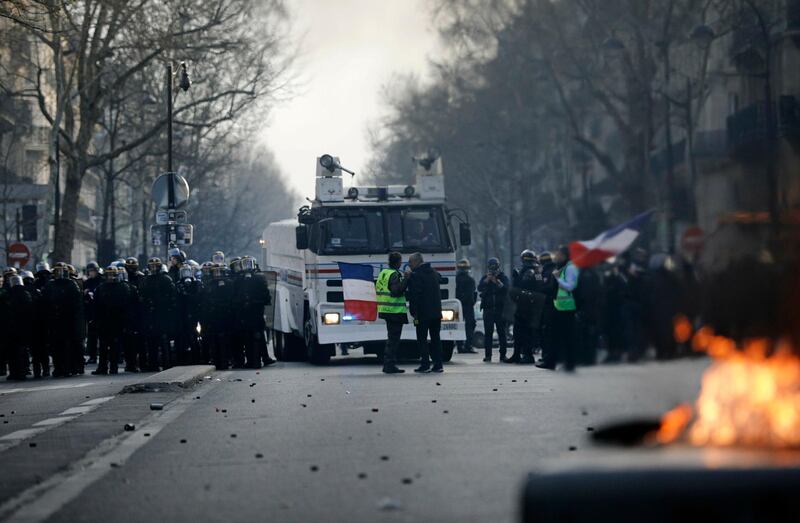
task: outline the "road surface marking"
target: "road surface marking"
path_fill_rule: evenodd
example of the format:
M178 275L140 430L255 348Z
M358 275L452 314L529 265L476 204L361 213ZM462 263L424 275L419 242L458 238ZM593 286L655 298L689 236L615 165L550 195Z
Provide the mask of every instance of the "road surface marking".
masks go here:
M48 427L62 424L75 418L79 416L58 416L60 417L50 418L46 419L33 424L33 427Z
M0 396L16 393L25 392L35 392L56 390L85 387L102 384L98 382L83 382L79 383L74 383L39 387L6 389L4 390L0 389Z
M43 430L30 428L15 431L4 436L0 440L1 441L15 441L19 440L26 439L35 435Z
M101 404L106 402L109 401L115 397L116 396L106 396L108 397L103 397L97 398L81 403L82 406L93 405Z
M24 440L33 437L70 421L82 415L90 412L114 398L116 396L106 396L86 401L79 406L70 408L53 417L42 420L33 424L32 428L22 429L8 434L0 438L0 453L17 445Z
M113 470L112 466L121 466L138 450L154 439L156 435L169 424L179 418L189 407L196 402L195 398L204 396L231 375L231 371L218 374L221 381L202 381L206 384L165 405L163 411L155 411L145 418L141 426L132 432L125 432L107 439L90 451L80 460L71 464L67 470L54 475L40 484L32 486L17 496L0 505L0 520L7 522L19 522L32 523L45 521L83 493L89 487Z

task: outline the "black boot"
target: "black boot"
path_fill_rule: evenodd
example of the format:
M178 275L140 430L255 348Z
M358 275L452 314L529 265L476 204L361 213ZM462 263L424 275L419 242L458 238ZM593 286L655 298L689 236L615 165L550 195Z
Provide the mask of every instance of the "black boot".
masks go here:
M390 365L388 366L384 366L383 371L383 373L390 374L398 374L405 373L405 370L401 369L394 365Z

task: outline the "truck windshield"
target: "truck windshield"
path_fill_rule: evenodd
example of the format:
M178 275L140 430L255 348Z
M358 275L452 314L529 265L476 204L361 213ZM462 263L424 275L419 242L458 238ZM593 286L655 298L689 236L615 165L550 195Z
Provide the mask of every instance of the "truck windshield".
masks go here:
M408 206L410 207L399 207L328 208L319 223L318 249L320 254L355 254L384 253L394 250L406 253L415 252L450 252L452 248L441 207Z

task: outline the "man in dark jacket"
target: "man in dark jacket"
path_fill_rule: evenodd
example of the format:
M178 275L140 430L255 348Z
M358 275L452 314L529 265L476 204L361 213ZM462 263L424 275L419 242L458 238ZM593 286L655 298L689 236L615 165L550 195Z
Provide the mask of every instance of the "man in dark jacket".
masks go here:
M239 311L235 319L238 332L237 337L244 348L244 353L246 360L245 367L253 369L260 368L262 363L267 366L276 362L269 357L266 346L266 325L264 314L266 306L270 304L271 298L266 278L259 270L255 259L249 256L244 256L239 262L239 272L234 289L234 302Z
M9 278L8 287L5 293L4 300L6 304L4 314L6 315L7 329L4 333L4 342L7 342L8 380L25 380L28 370L28 351L30 343L30 336L33 317L33 299L30 292L24 285L21 276L15 274Z
M192 363L201 364L201 354L197 327L199 320L203 286L201 282L195 278L195 269L189 265L185 264L180 267L180 278L176 285L178 309L178 332L176 342L176 348L178 364L186 365Z
M206 346L203 350L208 352L216 368L220 370L228 369L230 364L230 347L231 329L233 321L233 287L225 275L225 265L218 264L212 270L212 280L204 284L201 314L202 334L203 342Z
M456 285L456 297L461 303L463 316L465 323L466 338L464 342L458 342L458 353L477 353L473 348L472 341L476 325L474 306L477 300L476 282L470 273L471 267L469 260L465 258L457 262Z
M96 319L100 340L98 367L93 373L98 375L117 374L119 358L124 346L124 334L131 297L129 286L118 278L117 271L125 271L110 265L105 272L105 281L96 290L95 303L97 307L97 315Z
M43 293L44 304L48 315L48 338L53 357L53 377L61 377L83 373L82 339L84 330L83 299L81 288L70 276L68 267L62 263L57 263L53 269L54 279L45 286Z
M159 371L159 354L161 357L161 366L166 369L172 365L172 355L170 349L170 340L174 339L176 320L177 298L176 290L171 278L163 270L163 264L159 258L149 259L148 266L151 272L143 281L140 295L143 307L144 316L145 334L147 339L148 353L147 370Z
M86 266L85 272L87 277L83 283L84 308L85 314L87 338L86 336L88 363L92 364L97 363L98 349L98 343L99 339L96 318L95 294L100 284L103 283L102 276L102 272L97 262L91 261Z
M514 270L510 295L516 306L514 316L514 353L508 362L513 363L534 364L533 349L536 342L536 336L546 295L542 292L544 283L537 257L532 250L526 249L521 255L522 267Z
M397 353L399 348L403 326L408 323L405 294L407 287L408 281L399 270L402 263L402 255L398 252L391 252L388 258L389 268L381 271L375 285L378 302L378 309L379 317L385 321L387 326L387 342L383 357L383 372L389 374L396 374L406 372L396 366Z
M500 268L500 262L498 258L490 258L487 263L487 274L482 277L478 286L478 291L481 297L481 309L483 313L485 344L485 355L484 362L491 362L494 330L497 329L499 343L500 361L507 362L506 353L507 348L506 333L506 323L504 317L504 311L509 289L509 280Z
M423 258L420 253L414 253L409 258L409 270L405 273L409 280L407 286L407 295L410 311L414 319L421 360L420 366L414 372L423 373L434 372L443 373L442 346L440 338L442 307L441 302L441 277ZM430 335L430 347L427 341ZM430 366L433 359L433 367Z

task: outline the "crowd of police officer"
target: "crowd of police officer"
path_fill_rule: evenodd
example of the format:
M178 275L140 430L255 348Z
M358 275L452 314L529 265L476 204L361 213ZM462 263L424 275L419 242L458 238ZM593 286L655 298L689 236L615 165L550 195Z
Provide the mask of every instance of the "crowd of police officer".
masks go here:
M484 362L492 362L494 344L498 345L500 362L527 364L553 370L560 363L570 372L578 365L591 365L598 362L601 349L605 352L604 363L637 362L646 355L649 347L654 347L657 359L670 359L686 353L686 348L676 343L673 333L673 322L679 313L692 315L691 287L697 283L691 263L684 259L658 254L650 256L641 248L623 254L597 267L578 269L570 260L569 248L561 246L554 253L544 252L538 255L530 250L523 251L520 257L521 266L513 271L511 279L503 272L499 258L489 258L486 272L477 283L470 273L470 263L466 258L457 263L456 294L462 304L468 339L458 347L460 352L474 352L475 310L479 296L483 322ZM510 326L513 326L513 355L507 355ZM542 358L536 363L534 352L540 352Z
M84 363L98 363L93 375L117 374L122 363L126 372L157 371L176 365L213 363L217 368L258 368L275 362L268 354L264 311L271 298L268 284L255 259L247 256L226 262L223 252L214 253L212 260L201 265L189 259L179 249L171 249L167 266L158 258L151 258L142 273L135 257L120 260L103 269L94 261L87 264L83 279L72 265L39 263L34 273L10 268L3 271L0 289L0 330L6 334L0 349L0 375L8 375L9 380L23 380L27 377L65 377L84 373Z

